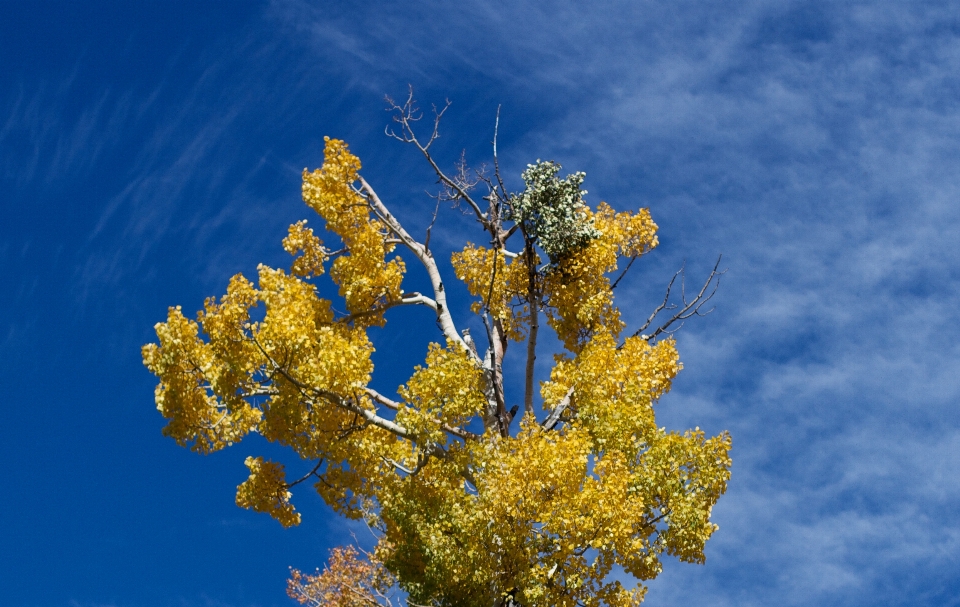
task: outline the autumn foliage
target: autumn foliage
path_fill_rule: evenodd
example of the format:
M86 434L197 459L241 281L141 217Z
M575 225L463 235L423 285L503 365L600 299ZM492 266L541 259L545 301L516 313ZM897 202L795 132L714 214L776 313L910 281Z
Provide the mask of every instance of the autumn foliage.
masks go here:
M538 162L524 173L525 190L508 194L497 176L471 180L442 173L429 154L430 142L417 140L411 127L414 114L409 103L399 108L400 139L417 146L437 170L446 198L475 215L483 232L453 255L450 275L464 282L483 327L482 340L464 331L463 308L450 306L440 264L424 239L414 239L360 174L361 163L341 140L327 139L322 168L303 173L303 198L337 242L330 248L302 221L292 225L282 247L294 256L290 272L260 265L255 280L235 275L220 300L209 298L194 321L175 306L156 328L159 343L143 347L144 364L159 378L155 405L168 422L163 432L181 445L205 454L230 446L252 433L289 448L303 462L297 479L287 479L284 464L248 456L249 478L238 487L237 505L269 514L286 527L301 522L292 500L294 487L306 480L337 513L365 520L381 539L369 555L351 547L335 549L325 569L313 575L293 571L289 595L309 605L384 605L401 599L417 605L638 605L646 589L626 579L649 580L658 575L664 554L695 563L704 562L704 544L717 528L709 517L729 478L729 435L707 437L700 431L673 432L656 426L655 406L681 368L675 341L664 332L626 335L611 279L620 268L657 246L656 226L647 210L617 213L604 202L591 209L583 200L582 173L559 179L559 165ZM437 331L423 361L392 397L373 389L371 327L384 327L391 308L422 305L424 327ZM534 378L541 316L563 345L547 378ZM404 274L408 263L421 263L429 279L429 294L403 291ZM502 377L505 363L526 369L525 394L508 394ZM339 303L319 297L316 284L326 276L339 288ZM480 200L471 193L477 184L488 189Z

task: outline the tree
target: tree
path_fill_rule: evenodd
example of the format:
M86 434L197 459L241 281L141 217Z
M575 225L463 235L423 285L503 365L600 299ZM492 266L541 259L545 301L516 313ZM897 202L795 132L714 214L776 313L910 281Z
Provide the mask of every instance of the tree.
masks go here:
M635 260L657 246L656 226L647 210L618 213L602 201L593 209L584 202L583 172L560 178L560 165L539 161L523 171L524 190L510 194L501 179L494 136L493 174L469 171L463 162L448 176L430 154L444 106L424 140L413 129L420 116L411 96L402 106L391 102L398 128L387 133L421 151L443 186L436 202L449 201L474 216L488 245L469 244L451 256L454 275L466 285L485 333L481 347L456 323L439 264L430 246L431 223L422 242L409 233L360 172L360 162L342 141L327 138L322 168L303 174L303 198L340 242L328 248L303 220L291 226L282 247L294 256L290 272L259 265L257 284L237 274L219 300L210 297L193 322L176 306L156 328L159 343L143 346L144 363L157 377L156 406L168 421L163 434L203 455L232 445L251 432L291 449L311 470L290 482L281 463L248 456L249 478L238 487L237 505L273 515L284 527L300 523L290 489L307 480L337 513L365 520L380 539L370 554L349 548L335 549L325 571L310 576L294 570L289 595L311 605L386 605L396 584L414 605L638 605L646 588L626 588L616 577L655 578L663 553L693 563L704 562L704 544L717 528L709 517L729 478L729 434L708 438L700 429L678 433L657 427L653 407L681 368L670 326L700 312L719 279L716 267L695 299L672 306L669 292L645 324L626 337L613 292ZM437 323L437 340L394 398L373 389L370 329L385 326L388 311L397 306L422 306ZM535 363L542 317L564 345L548 377L539 383L542 405L537 405ZM401 289L408 261L420 262L429 278L428 294ZM523 401L506 390L503 369L508 364L524 368ZM346 312L319 296L316 284L328 269ZM672 317L655 328L657 314L676 309ZM512 343L526 347L507 358ZM627 269L611 280L623 260Z

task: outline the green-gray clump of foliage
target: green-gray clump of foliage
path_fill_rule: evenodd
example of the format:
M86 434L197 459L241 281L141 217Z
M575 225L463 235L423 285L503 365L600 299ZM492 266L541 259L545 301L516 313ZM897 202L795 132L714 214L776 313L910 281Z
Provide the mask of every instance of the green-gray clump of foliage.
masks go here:
M553 161L539 161L531 165L521 174L527 188L521 193L512 197L509 218L520 224L528 236L535 238L539 245L554 263L568 253L584 246L591 240L601 235L586 217L586 206L583 202L583 195L588 193L580 188L586 173L576 172L561 180L556 175L562 167Z

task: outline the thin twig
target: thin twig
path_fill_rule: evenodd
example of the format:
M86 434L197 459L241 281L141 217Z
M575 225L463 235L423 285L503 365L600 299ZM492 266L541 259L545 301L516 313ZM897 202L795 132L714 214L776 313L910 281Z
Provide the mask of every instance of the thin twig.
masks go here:
M495 173L496 178L503 196L506 196L506 189L501 177L498 159L497 144L501 105L498 105L495 122L495 127L493 140L492 144Z
M438 197L437 202L434 210L431 221L429 225L426 230L424 245L425 251L429 252L429 247L432 229L436 221L439 209L440 200Z
M638 257L639 256L635 255L631 257L629 262L623 271L620 275L614 282L611 287L611 290L615 289L630 269L631 267Z
M437 164L430 153L429 148L438 136L439 121L444 113L450 106L449 100L443 109L437 112L435 107L435 115L434 126L429 139L425 144L420 142L413 129L412 123L418 121L422 117L414 104L412 86L410 91L406 102L401 107L388 97L386 98L391 110L395 111L394 121L401 125L401 135L397 135L393 129L385 128L386 135L405 143L411 143L422 153L437 175L441 183L450 188L463 200L470 205L478 219L486 227L488 220L486 216L464 187L446 175Z
M320 477L317 472L324 462L324 460L322 457L315 467L308 473L299 479L293 482L286 485L288 489L304 481L312 476Z
M685 295L685 268L681 268L672 278L667 288L664 300L654 311L642 327L633 333L632 337L640 337L646 341L650 341L662 334L671 334L678 329L668 330L670 326L679 321L683 321L694 316L705 316L712 312L714 308L704 312L700 311L703 305L710 301L716 293L720 283L720 278L726 271L717 271L723 255L720 255L707 279L695 298L688 302ZM684 306L666 322L661 325L649 335L643 334L644 330L650 326L657 314L666 309L677 309L677 305L667 306L673 284L678 275L681 276L681 299ZM708 289L716 277L716 281L712 290L707 294ZM623 343L618 348L623 348Z

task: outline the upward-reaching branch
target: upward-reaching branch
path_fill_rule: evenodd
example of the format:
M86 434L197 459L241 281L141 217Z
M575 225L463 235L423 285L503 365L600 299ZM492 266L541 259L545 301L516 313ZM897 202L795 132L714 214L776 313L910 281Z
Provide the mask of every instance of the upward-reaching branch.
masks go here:
M511 415L507 413L505 396L503 392L502 366L508 342L505 329L501 319L491 313L491 301L497 276L497 262L505 240L510 234L502 229L502 205L505 200L505 190L499 174L499 167L494 140L494 156L497 184L478 172L478 178L487 183L489 191L485 198L489 207L485 212L471 196L468 190L478 183L467 178L465 163L461 158L457 176L451 177L443 172L430 153L430 148L439 135L438 127L443 114L449 106L449 102L440 110L434 109L434 119L432 131L426 141L420 141L414 130L414 124L422 118L421 112L415 105L412 89L403 105L396 103L388 97L387 102L395 113L394 121L400 125L399 134L388 126L385 130L387 135L405 143L413 144L428 162L440 181L451 192L446 196L442 193L437 197L465 201L471 208L484 229L490 234L494 260L489 294L486 299L484 318L490 344L490 359L482 361L491 387L490 408L496 413L485 416L485 421L495 417L499 435L508 437ZM429 262L423 262L429 272L435 271L436 266L425 245L412 246L409 238L400 235L400 239L421 259L429 258ZM393 229L394 220L384 216L384 221ZM439 309L443 303L438 293L436 298ZM444 333L450 336L448 327L444 324ZM385 213L379 209L375 208L376 213ZM465 343L458 335L458 342ZM469 350L476 359L476 354Z
M462 345L465 350L473 355L454 324L447 302L446 293L436 261L426 247L411 236L392 214L373 189L362 176L357 176L361 184L361 189L375 213L384 221L388 228L395 233L398 238L420 261L426 270L433 289L437 315L442 331L446 339ZM481 362L478 358L476 362Z
M539 311L542 296L538 287L538 273L535 258L535 250L533 240L524 232L525 246L525 252L528 268L527 302L530 318L527 346L525 374L524 407L524 413L532 416L534 415L533 406L534 378L537 342L539 327Z
M492 145L495 177L499 186L499 192L503 197L507 197L507 191L502 179L499 165L499 161L497 147L500 111L501 107L498 105L495 123L494 136L493 135Z
M722 253L718 258L712 270L695 298L688 302L685 295L685 267L681 267L673 276L668 284L663 301L651 314L643 325L632 334L633 338L639 336L646 341L650 341L662 334L669 334L674 332L678 329L669 330L670 326L679 321L683 321L694 316L704 316L712 312L713 308L705 312L700 311L703 305L707 303L715 294L719 286L720 278L726 271L718 271L722 257ZM667 321L658 327L651 334L642 334L652 323L658 314L663 311L677 309L680 305L668 303L674 283L678 275L681 279L681 300L684 306ZM714 285L712 290L707 294L710 284Z
M480 437L476 434L445 423L439 420L434 420L436 424L449 434L458 438L465 440L478 440ZM374 401L385 406L391 410L398 411L403 404L390 399L371 388L367 387L365 390L366 394Z
M385 133L389 136L400 141L413 144L424 156L433 169L441 183L456 193L456 197L466 202L473 210L477 218L486 229L488 225L488 218L479 205L470 195L467 189L467 185L447 176L437 164L430 153L429 148L438 137L438 127L443 114L450 105L449 100L442 110L438 111L434 108L435 115L433 128L429 139L424 143L418 139L413 128L413 123L419 121L422 116L413 99L413 92L411 87L408 97L403 105L399 105L388 96L386 100L391 110L395 111L394 121L401 125L401 130L399 135L389 127L385 127Z

